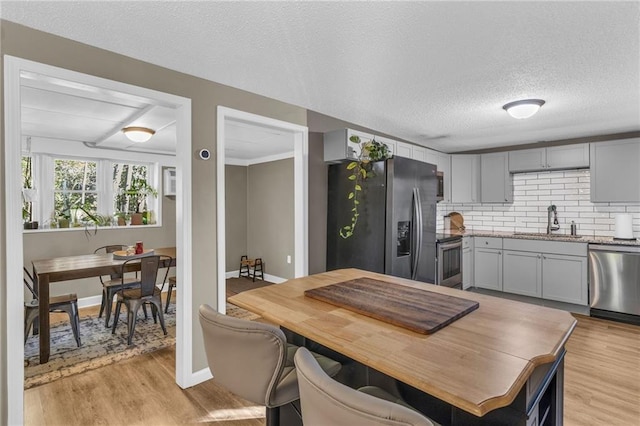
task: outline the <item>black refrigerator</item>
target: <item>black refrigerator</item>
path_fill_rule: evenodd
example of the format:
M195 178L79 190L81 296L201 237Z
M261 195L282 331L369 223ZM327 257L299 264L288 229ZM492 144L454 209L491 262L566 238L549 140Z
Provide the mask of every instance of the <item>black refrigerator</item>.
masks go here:
M396 157L383 161L372 163L373 175L362 182L361 188L358 221L353 235L343 239L339 232L342 227L351 224L353 201L348 198L354 187L353 181L349 180L352 171L347 169L347 163L329 165L328 177L327 254L327 271L344 268L357 268L430 283L435 283L436 263L436 226L437 180L435 165L400 157Z

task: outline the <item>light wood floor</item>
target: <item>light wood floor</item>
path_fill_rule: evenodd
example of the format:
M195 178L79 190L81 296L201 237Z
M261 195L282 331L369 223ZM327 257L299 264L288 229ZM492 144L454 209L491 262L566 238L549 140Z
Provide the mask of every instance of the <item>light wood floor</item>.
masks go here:
M25 425L153 424L162 425L209 423L219 425L247 426L264 425L264 409L235 397L210 381L183 391L174 382L175 351L170 348L78 375L66 378L25 391ZM640 327L578 316L578 326L568 342L565 366L565 424L569 426L604 425L640 425Z

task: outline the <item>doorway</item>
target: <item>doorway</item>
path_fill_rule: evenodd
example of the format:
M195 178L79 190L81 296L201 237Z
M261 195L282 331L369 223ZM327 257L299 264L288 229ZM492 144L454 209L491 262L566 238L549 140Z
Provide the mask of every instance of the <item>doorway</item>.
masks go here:
M225 169L227 156L226 148L230 126L242 123L269 131L275 130L286 135L289 139L293 148L294 172L293 195L294 199L293 228L293 278L304 276L308 274L308 198L307 194L308 182L308 127L224 107L219 106L217 113L217 224L217 248L218 252L217 267L218 272L217 281L217 308L219 312L226 313L226 260ZM272 156L272 159L287 158L281 153Z
M176 117L176 135L179 142L176 147L176 218L176 245L179 262L176 275L182 287L182 293L176 304L176 314L178 326L176 330L176 383L184 388L193 384L191 358L191 244L191 217L189 213L191 206L191 105L190 99L164 93L9 56L4 56L5 96L5 204L6 208L5 221L7 246L12 250L5 248L6 282L12 284L6 286L7 349L7 362L8 424L22 424L24 415L24 365L23 328L22 324L24 296L21 281L23 259L23 238L21 210L22 205L21 194L21 77L35 74L105 90L110 90L157 101L161 105L174 110Z

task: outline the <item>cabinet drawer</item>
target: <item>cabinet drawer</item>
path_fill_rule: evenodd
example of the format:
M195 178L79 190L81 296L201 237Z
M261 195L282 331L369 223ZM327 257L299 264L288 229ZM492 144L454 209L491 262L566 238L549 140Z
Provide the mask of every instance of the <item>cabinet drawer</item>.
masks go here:
M464 249L473 247L473 242L472 238L474 237L463 237L462 240L462 248Z
M538 240L518 239L504 238L503 245L505 250L511 250L526 251L540 253L558 254L580 256L587 256L587 243L583 242L574 242Z
M502 238L492 237L474 237L474 242L475 248L485 248L498 249L502 249L503 243Z

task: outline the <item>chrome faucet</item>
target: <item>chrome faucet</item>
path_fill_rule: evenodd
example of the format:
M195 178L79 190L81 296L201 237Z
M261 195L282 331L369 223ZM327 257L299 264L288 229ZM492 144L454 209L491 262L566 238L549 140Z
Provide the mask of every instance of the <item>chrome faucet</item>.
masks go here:
M547 210L548 210L548 215L547 234L551 235L551 231L557 230L561 229L558 221L557 214L556 206L554 205L550 205ZM552 222L552 213L553 215L553 225Z

